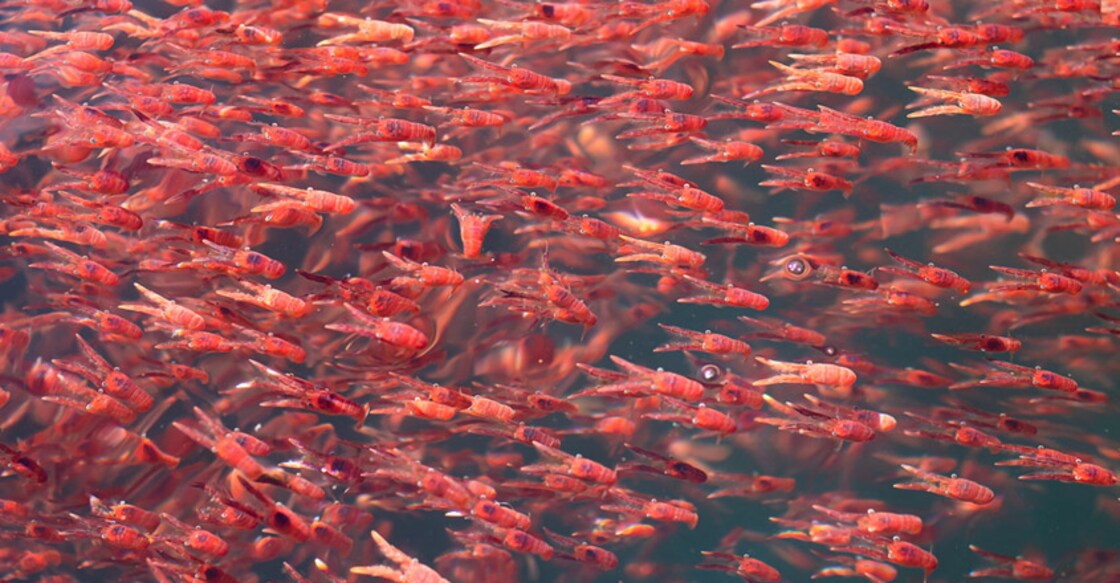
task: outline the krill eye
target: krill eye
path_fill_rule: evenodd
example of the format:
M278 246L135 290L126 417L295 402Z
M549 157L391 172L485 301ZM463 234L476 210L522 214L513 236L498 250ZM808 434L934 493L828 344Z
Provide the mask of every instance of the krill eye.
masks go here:
M243 170L247 173L255 175L260 174L264 168L264 163L261 159L253 157L247 157L243 159L242 164Z
M702 380L706 382L714 382L721 378L724 374L722 369L718 365L710 363L702 366L699 370L699 375Z
M788 275L799 279L805 277L810 272L811 268L807 261L801 258L795 258L788 261L785 266L785 269Z
M289 517L281 513L277 512L272 515L272 525L278 528L285 529L291 525L291 521Z
M835 356L839 351L833 346L827 345L829 346L824 346L819 349L827 356Z

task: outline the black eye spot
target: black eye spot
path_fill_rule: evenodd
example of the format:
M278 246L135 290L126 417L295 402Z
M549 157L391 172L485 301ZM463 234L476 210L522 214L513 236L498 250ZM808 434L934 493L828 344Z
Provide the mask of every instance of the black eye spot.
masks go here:
M819 348L826 355L831 357L837 355L838 351L836 347L829 345L827 345Z
M809 269L809 265L804 259L798 258L789 260L786 264L785 269L788 274L798 277L808 274Z
M983 337L979 343L982 351L1001 351L1003 344L999 339L992 337Z
M275 512L272 516L271 522L273 526L279 529L287 529L291 524L291 519L285 514L279 512Z
M541 13L544 17L549 18L555 18L555 7L549 4L541 5Z
M484 515L491 516L497 512L497 508L495 504L488 502L477 505L476 509L479 513Z
M203 24L207 21L206 15L205 11L197 9L193 9L184 13L184 20L190 21L194 23Z
M255 175L259 175L263 173L265 166L264 160L254 157L249 156L242 159L241 164L241 170L248 174Z

